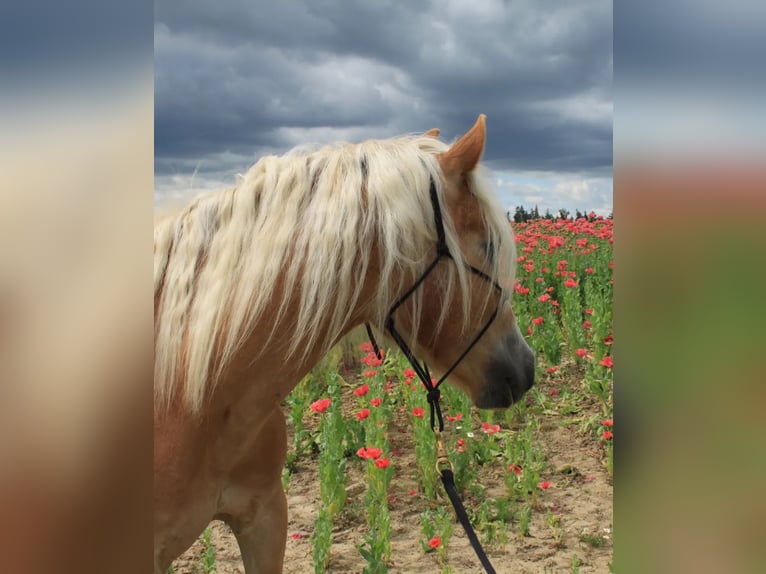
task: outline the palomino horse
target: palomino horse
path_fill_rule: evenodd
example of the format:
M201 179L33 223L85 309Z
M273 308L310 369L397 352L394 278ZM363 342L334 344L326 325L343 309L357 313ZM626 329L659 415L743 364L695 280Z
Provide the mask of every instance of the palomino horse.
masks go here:
M509 303L515 258L514 238L505 214L477 172L486 137L484 116L451 147L438 140L438 129L422 135L327 147L311 153L295 151L281 157L266 157L257 162L233 189L202 196L177 214L160 221L155 228L155 416L154 421L155 573L162 574L214 518L225 520L237 538L247 574L281 573L287 532L287 508L280 477L287 450L285 421L279 404L325 352L354 327L366 321L380 328L390 307L418 278L435 255L437 240L434 207L441 208L446 244L453 257L442 259L398 313L397 326L417 354L443 373L472 341L476 332L499 307L496 319L451 374L451 379L482 408L507 408L534 383L534 357L517 327ZM469 265L481 270L491 282L470 271ZM430 199L433 186L438 206Z

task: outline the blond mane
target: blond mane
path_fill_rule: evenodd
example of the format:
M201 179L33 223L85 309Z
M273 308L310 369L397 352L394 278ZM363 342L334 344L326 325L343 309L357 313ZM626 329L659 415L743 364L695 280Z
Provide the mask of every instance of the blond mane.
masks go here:
M435 154L446 151L449 146L429 136L409 136L400 138L327 146L312 152L297 149L285 155L262 157L232 188L200 196L181 211L157 220L154 233L155 353L155 407L166 408L183 380L183 400L190 411L199 412L205 397L244 344L265 312L269 312L272 336L283 324L289 304L297 308L297 323L289 325L293 334L284 359L300 358L318 345L327 350L348 327L352 312L361 303L367 304L374 323L379 326L394 298L413 281L434 256L436 237L429 187L432 177L441 199L441 174ZM489 274L506 286L513 279L514 243L509 223L482 177L472 172L468 186L479 202L495 254ZM452 264L444 288L447 302L458 289L463 295L463 317L469 318L471 302L465 267ZM381 276L372 301L360 302L360 293L373 250L381 256L373 271ZM457 259L460 250L452 221L440 198L448 247ZM411 324L418 330L422 289L414 295ZM438 325L442 323L450 306L446 304Z

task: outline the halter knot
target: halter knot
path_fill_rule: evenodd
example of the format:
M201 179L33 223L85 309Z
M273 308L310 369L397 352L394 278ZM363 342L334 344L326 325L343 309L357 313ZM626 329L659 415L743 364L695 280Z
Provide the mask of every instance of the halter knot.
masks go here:
M427 399L428 403L432 404L438 404L441 394L439 388L433 388L427 392Z

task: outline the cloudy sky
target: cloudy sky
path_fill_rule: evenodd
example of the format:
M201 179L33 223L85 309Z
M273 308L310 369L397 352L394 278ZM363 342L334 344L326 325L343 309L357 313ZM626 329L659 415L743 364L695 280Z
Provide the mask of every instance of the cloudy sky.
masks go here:
M606 214L612 210L612 3L602 0L456 0L368 1L320 0L246 1L164 0L155 4L155 190L158 201L228 185L264 153L283 153L297 145L387 137L439 127L445 140L450 142L470 128L479 113L487 113L488 137L485 160L504 207L511 210L517 205L590 210Z

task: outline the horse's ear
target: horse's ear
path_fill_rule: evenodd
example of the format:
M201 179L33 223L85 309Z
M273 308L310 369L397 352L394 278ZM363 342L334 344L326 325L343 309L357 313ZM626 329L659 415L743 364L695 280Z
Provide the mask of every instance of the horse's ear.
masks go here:
M484 149L486 138L486 118L485 114L480 114L474 126L444 153L436 156L446 176L458 177L468 173L477 167Z
M438 128L432 128L427 131L422 135L425 137L438 138L440 134L440 129Z

